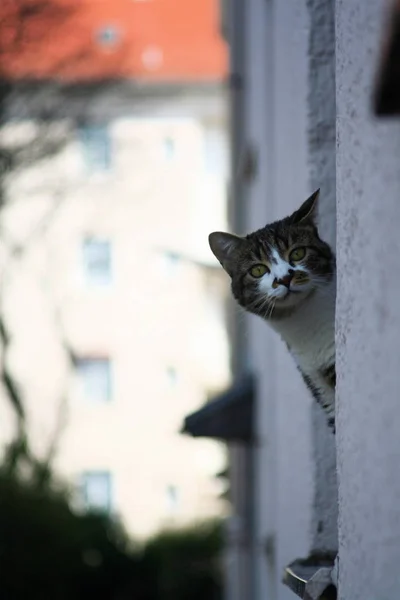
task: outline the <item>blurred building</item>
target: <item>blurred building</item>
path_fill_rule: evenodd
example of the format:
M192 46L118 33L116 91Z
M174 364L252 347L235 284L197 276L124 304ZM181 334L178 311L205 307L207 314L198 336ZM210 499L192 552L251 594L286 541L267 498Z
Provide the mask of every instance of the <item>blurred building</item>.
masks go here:
M179 434L182 419L229 383L229 357L225 308L227 284L221 271L211 261L206 237L213 227L225 228L228 167L227 119L223 85L226 68L226 48L219 35L218 8L215 0L187 2L177 0L53 2L43 5L31 19L11 10L0 23L12 23L15 35L4 50L2 75L8 86L2 104L1 144L15 160L3 182L2 237L3 310L12 340L8 360L26 409L28 434L33 450L42 458L53 452L55 470L77 488L79 504L119 513L133 535L146 536L164 525L185 523L224 513L221 482L214 476L225 467L225 454L221 444L207 440L200 443ZM3 445L13 435L13 411L0 427ZM16 43L20 30L27 44Z

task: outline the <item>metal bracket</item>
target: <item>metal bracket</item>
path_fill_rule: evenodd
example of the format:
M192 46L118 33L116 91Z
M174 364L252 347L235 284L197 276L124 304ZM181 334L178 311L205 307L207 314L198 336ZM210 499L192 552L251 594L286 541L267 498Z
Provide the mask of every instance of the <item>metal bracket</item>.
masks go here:
M336 588L333 584L331 576L332 569L329 567L324 567L319 569L311 579L306 583L304 597L303 595L303 600L336 600L337 596Z
M283 583L289 587L296 595L304 600L337 600L336 575L335 566L332 562L322 561L302 560L296 560L285 568L283 579Z

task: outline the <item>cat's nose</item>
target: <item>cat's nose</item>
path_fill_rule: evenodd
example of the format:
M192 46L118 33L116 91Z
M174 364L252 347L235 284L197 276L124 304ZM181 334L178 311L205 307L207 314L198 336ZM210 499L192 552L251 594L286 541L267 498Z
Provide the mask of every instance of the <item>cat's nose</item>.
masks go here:
M276 279L276 284L285 286L286 287L289 289L291 281L292 281L294 273L294 271L293 269L289 269L288 273L283 277L279 279Z

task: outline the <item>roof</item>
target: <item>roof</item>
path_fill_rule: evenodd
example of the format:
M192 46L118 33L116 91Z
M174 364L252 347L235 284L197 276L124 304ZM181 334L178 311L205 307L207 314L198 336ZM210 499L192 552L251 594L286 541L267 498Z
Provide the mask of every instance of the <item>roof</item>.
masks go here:
M151 81L219 81L226 76L228 65L228 57L226 45L220 33L218 1L214 0L166 0L159 2L137 2L122 0L30 0L5 1L0 1L0 77L16 81L27 79L73 81L82 81L112 79L141 79Z

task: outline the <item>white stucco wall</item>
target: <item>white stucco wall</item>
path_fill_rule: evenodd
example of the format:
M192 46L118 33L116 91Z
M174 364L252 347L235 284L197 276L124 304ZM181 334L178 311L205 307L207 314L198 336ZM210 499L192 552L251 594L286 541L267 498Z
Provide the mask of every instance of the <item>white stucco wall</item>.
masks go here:
M338 397L338 463L340 516L339 525L339 548L340 554L339 591L341 600L392 600L399 597L400 531L400 416L399 404L400 306L399 258L400 252L400 126L397 120L378 120L371 115L371 97L386 3L376 0L350 2L341 0L336 2L337 54L337 135L338 267L337 333Z
M307 126L308 177L311 191L321 187L321 194L319 202L319 230L322 237L335 249L336 245L336 113L335 90L335 24L334 5L331 0L306 0L308 23L308 46L307 51L308 67L307 90L308 88ZM313 452L314 474L313 518L311 523L312 551L319 553L334 553L337 549L337 524L338 514L335 440L326 426L325 416L318 405L314 402L312 406L313 436Z

